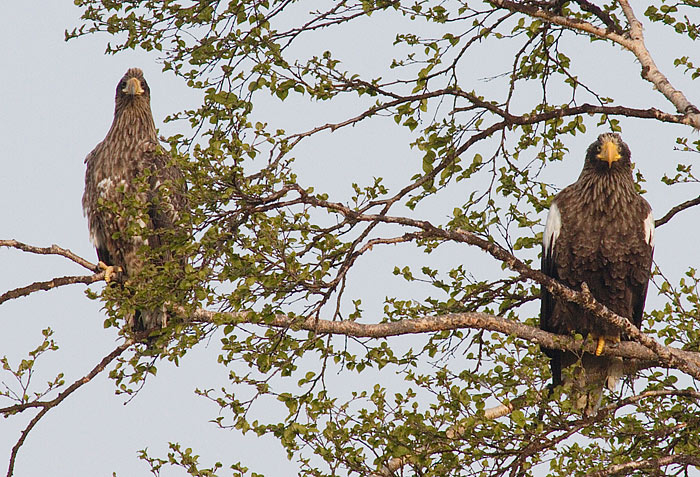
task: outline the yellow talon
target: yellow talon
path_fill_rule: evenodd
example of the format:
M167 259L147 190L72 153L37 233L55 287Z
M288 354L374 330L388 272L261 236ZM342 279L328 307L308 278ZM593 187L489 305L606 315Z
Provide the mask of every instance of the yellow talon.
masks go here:
M605 345L605 338L601 336L602 337L598 337L598 340L596 349L595 354L596 356L600 356L602 353L604 349Z
M118 266L108 266L103 261L99 261L98 265L100 269L104 270L105 274L105 282L109 284L113 279L116 274L122 272L122 268Z

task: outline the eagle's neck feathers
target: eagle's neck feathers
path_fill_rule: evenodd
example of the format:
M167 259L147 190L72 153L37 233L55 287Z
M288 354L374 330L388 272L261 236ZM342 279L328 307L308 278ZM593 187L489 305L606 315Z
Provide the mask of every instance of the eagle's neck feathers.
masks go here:
M105 141L122 144L124 147L135 146L145 140L157 141L157 137L156 130L149 103L143 98L134 98L130 104L117 104L115 111L114 119ZM113 141L106 141L109 137Z
M631 170L625 168L603 172L590 168L584 168L577 182L570 186L580 201L581 212L602 216L615 216L617 210L621 213L628 208L630 204L639 201L640 197L636 191Z

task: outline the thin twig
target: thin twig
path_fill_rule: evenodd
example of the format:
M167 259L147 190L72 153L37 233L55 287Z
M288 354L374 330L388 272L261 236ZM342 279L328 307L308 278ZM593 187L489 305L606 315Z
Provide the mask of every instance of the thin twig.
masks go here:
M700 196L695 198L684 202L675 206L668 211L664 216L659 219L655 221L655 227L658 227L670 221L671 218L678 213L686 209L700 204Z

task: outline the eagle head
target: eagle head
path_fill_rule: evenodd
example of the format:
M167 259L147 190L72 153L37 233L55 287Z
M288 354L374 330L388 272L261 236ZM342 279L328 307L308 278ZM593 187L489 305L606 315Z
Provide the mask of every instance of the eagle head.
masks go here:
M137 68L129 68L118 84L116 90L116 99L117 109L121 109L129 104L139 102L144 102L150 105L150 89L144 77L141 69Z
M622 140L619 134L615 133L605 133L598 136L597 140L589 146L586 156L586 165L595 169L601 172L622 168L627 170L631 165L631 156L629 147Z

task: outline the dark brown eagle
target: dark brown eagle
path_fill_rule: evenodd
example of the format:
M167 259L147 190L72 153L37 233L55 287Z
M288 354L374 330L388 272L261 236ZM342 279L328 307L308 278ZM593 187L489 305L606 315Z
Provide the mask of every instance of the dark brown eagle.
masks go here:
M91 240L96 247L101 269L106 270L106 282L110 282L116 273L123 273L127 279L136 275L144 266L143 246L158 249L166 232L174 227L184 204L183 183L180 170L169 164L169 157L161 153L150 105L150 89L139 68L130 68L117 84L113 122L106 136L85 159L87 165L84 196L82 200L84 212L87 217ZM141 310L129 319L131 327L138 332L166 325L167 317L163 309L153 310ZM160 260L169 260L172 256L162 256Z
M654 234L654 225L650 204L636 192L632 171L630 151L618 134L609 133L600 135L587 151L583 168L578 180L561 191L554 199L550 208L543 238L542 271L572 289L580 289L584 281L596 299L617 314L628 319L640 328L652 261ZM562 335L580 334L597 340L598 345L595 356L584 352L583 356L554 349L543 349L550 359L554 387L562 384L562 370L581 360L581 366L575 376L573 384L576 395L576 407L589 415L598 409L604 386L613 390L623 371L622 359L601 355L606 341L615 343L625 338L618 329L585 311L576 304L555 298L542 286L540 326L543 330Z

